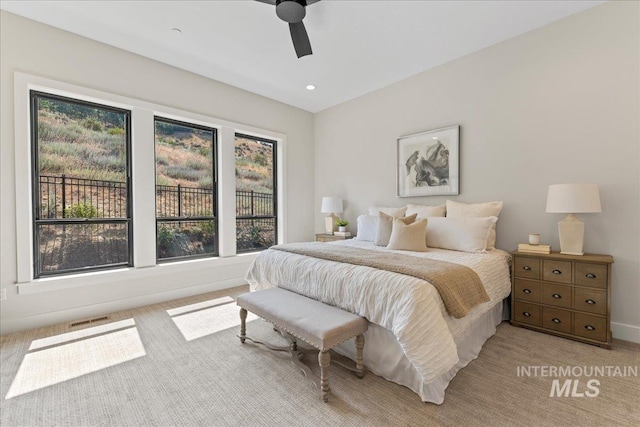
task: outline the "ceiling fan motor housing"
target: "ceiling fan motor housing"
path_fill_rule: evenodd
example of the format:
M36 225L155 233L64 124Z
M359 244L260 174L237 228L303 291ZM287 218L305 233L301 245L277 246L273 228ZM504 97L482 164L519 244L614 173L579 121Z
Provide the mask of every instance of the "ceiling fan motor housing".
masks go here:
M278 0L276 3L276 13L279 18L284 21L290 23L296 23L302 21L306 14L306 0Z

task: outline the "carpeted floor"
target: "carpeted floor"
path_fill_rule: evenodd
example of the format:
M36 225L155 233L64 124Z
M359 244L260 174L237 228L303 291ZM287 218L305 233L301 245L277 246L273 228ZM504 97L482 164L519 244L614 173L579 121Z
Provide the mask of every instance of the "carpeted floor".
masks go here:
M303 426L339 425L348 426L510 425L561 426L640 425L640 377L599 377L600 384L598 397L550 397L552 377L518 377L518 366L640 366L640 345L615 340L611 351L503 324L485 345L479 357L457 375L450 384L443 405L424 404L413 391L368 373L362 381L340 366L331 366L332 397L327 405L323 403L318 393L289 362L285 356L251 344L241 345L237 338L238 310L232 298L247 289L242 287L112 314L110 320L72 328L64 324L1 337L0 423L3 427L63 425L78 426L220 426L228 425ZM251 335L274 342L280 338L266 322L254 319L247 325ZM580 377L578 392L585 391L588 378Z

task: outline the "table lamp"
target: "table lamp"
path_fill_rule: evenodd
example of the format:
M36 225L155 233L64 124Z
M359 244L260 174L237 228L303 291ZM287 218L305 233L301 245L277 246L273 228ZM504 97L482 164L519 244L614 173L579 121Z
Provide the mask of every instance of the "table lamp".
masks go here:
M337 217L335 213L343 213L343 201L341 198L329 197L323 197L321 207L321 213L325 213L329 214L325 219L326 234L333 234L336 230L336 226L335 221Z
M560 242L561 254L579 255L583 255L584 231L584 223L574 214L579 213L594 213L601 212L601 205L599 193L599 189L597 184L557 184L549 186L546 210L547 213L565 213L569 214L563 220L558 222L558 226Z

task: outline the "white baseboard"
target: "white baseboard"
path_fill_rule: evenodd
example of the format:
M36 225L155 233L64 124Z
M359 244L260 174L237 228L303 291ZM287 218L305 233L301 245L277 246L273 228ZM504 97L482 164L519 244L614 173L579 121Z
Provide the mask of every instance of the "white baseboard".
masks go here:
M613 338L636 343L640 343L640 327L636 326L613 322L611 322L611 327Z
M161 292L85 306L25 317L3 320L1 330L2 335L25 330L57 324L135 308L167 301L230 288L247 284L243 277L170 290Z

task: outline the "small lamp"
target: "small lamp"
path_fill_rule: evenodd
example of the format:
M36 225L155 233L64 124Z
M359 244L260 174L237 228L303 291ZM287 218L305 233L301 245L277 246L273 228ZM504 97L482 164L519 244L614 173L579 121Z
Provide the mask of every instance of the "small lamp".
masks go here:
M546 210L547 213L569 213L563 220L558 222L558 226L561 251L562 254L583 255L584 231L584 223L574 214L579 213L594 213L601 212L601 205L599 193L599 189L597 184L558 184L549 186Z
M335 219L337 218L335 213L343 213L343 201L341 198L329 197L322 197L321 212L329 214L325 219L326 234L332 234L336 229Z

